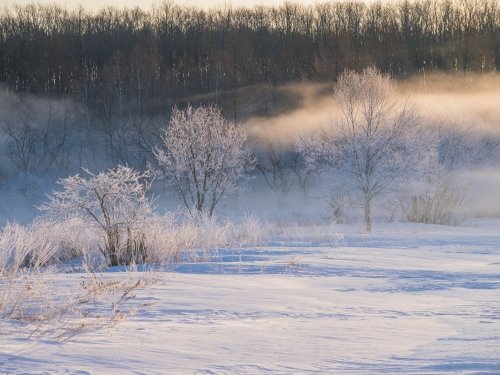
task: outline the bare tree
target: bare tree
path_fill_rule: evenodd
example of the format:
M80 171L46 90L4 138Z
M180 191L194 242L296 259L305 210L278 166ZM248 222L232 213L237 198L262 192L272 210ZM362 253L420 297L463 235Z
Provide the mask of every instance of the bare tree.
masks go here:
M293 167L297 161L298 155L292 155L293 149L289 151L289 146L281 143L268 137L267 139L260 141L257 150L258 159L256 167L263 177L265 182L271 189L275 193L286 199L294 183L293 175Z
M394 98L394 85L392 80L388 75L384 75L374 68L367 68L361 73L347 71L339 79L335 87L335 96L342 113L341 123L337 141L338 153L336 162L341 169L354 178L354 186L362 192L366 230L371 231L372 222L371 205L373 199L388 190L396 177L406 168L405 159L410 162L411 158L406 158L408 152L404 139L408 132L410 127L416 120L416 111L405 104L399 104Z
M16 173L46 173L49 169L54 168L59 171L69 168L70 150L68 143L68 128L75 123L71 119L75 113L74 108L69 108L56 102L44 101L42 105L36 106L36 100L30 98L26 100L22 99L19 105L11 110L6 119L0 122L0 134L5 135L5 151ZM44 116L47 120L41 120Z
M395 180L402 174L412 160L411 145L408 138L411 126L416 120L416 113L414 109L395 100L393 94L393 83L390 77L373 68L369 68L360 73L349 71L344 72L335 86L335 96L341 115L338 121L333 122L330 129L322 129L319 133L301 139L297 146L302 153L308 169L332 168L339 185L345 190L356 190L361 193L361 203L364 210L364 218L367 231L371 231L372 221L372 201L378 196L389 191L396 186Z
M100 250L110 266L114 266L133 261L141 261L145 252L143 239L136 235L140 227L151 213L151 201L145 196L151 185L152 174L149 170L140 173L129 167L119 165L117 168L96 174L86 171L89 177L87 178L76 175L65 178L58 181L64 190L54 192L47 203L40 208L58 221L76 217L82 219L102 237L103 244Z
M337 141L338 152L336 163L348 175L352 176L355 187L361 191L363 197L364 217L367 231L371 231L372 221L371 204L374 198L388 190L396 177L405 169L405 159L410 162L411 158L406 158L408 151L405 145L405 137L408 133L409 128L416 120L416 111L405 104L399 104L394 98L394 88L392 80L388 75L384 75L374 68L367 68L361 73L349 71L342 74L335 87L335 96L342 113L341 125Z
M262 175L263 179L266 184L277 196L281 203L286 204L290 192L297 186L299 187L305 197L314 171L312 168L306 168L304 155L297 146L299 139L294 142L284 141L268 134L266 136L255 140L255 144L253 147L257 159L256 168Z
M237 191L237 183L254 164L249 148L246 144L246 133L236 124L225 120L218 109L214 107L200 107L194 108L190 106L184 110L174 110L168 126L165 130L162 138L163 146L155 148L154 153L158 162L163 168L172 181L183 202L188 209L195 208L197 212L206 212L210 217L223 195Z

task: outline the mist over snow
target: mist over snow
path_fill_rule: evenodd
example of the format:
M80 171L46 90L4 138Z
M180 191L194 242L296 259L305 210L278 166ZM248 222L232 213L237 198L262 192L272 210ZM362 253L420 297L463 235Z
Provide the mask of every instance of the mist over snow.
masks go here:
M124 162L140 168L153 159L150 151L122 137L126 133L113 135L101 125L92 121L81 106L71 101L9 92L4 88L0 91L1 156L0 173L2 177L1 186L5 198L1 203L1 219L4 224L8 220L25 222L38 213L36 209L55 186L55 179L81 172L83 167L95 172L113 166L117 162ZM414 105L418 113L420 125L430 128L443 127L459 133L462 141L488 138L495 142L500 138L500 91L500 76L493 74L481 75L427 74L413 77L397 83L397 100ZM269 104L275 115L260 114L259 104L254 99L257 94L268 92L266 86L250 87L244 97L250 104L243 116L242 125L248 135L250 144L258 151L270 141L279 152L294 152L298 139L338 124L342 114L335 101L332 83L310 83L305 82L273 87L273 96L294 99L288 102L276 101ZM256 169L244 193L223 202L225 214L236 215L240 212L254 212L260 215L295 215L328 218L329 212L314 190L315 184L320 184L317 176L312 176L308 192L304 195L296 181L289 180L289 193L273 192L266 184L261 174ZM469 165L460 171L460 182L468 194L461 210L469 216L480 215L498 215L500 208L499 198L496 193L499 187L498 155L490 155L490 159L486 165ZM160 175L153 190L161 209L175 210L182 205L175 194L165 191L164 180ZM149 130L150 146L159 144L159 131L168 124L168 116L155 119ZM127 126L116 130L127 132L131 128Z
M253 4L221 1L138 3L131 0L85 3L85 9L68 0L53 5L0 1L0 374L357 374L500 374L500 73L499 35L500 7L497 0L441 0L369 2L348 1Z
M500 100L500 74L450 74L430 73L411 77L406 80L397 82L396 89L400 100L407 101L416 105L424 122L431 122L436 120L447 121L460 128L476 133L486 132L496 136L500 131L500 108L498 104ZM333 83L298 83L283 86L279 89L298 97L297 106L281 116L266 118L262 117L254 118L245 121L245 125L249 127L251 135L274 137L285 143L289 137L293 137L315 129L320 126L332 121L339 113L339 109L336 105L333 93Z
M479 139L487 139L496 144L500 138L500 74L476 74L462 75L432 73L413 77L397 83L397 100L414 106L419 116L419 126L430 129L444 128L450 131L460 133L460 138L475 142ZM280 88L296 98L297 106L281 115L269 117L254 117L244 121L244 126L248 129L249 137L257 142L273 142L278 149L293 149L297 139L317 132L339 122L342 115L333 95L333 84L323 83L298 83L284 86ZM485 154L480 159L491 159L483 165L469 165L460 171L460 181L464 189L468 191L467 200L462 210L473 215L498 215L500 200L496 191L500 190L498 165L500 157L496 148L484 150ZM468 156L474 151L462 148L464 156ZM301 200L295 198L291 200L296 204ZM303 207L309 207L311 202L307 202Z

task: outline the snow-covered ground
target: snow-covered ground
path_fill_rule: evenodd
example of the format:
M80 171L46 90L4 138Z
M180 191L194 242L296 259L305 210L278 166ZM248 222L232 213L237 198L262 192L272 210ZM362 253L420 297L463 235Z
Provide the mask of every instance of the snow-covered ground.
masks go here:
M74 338L62 343L47 338L27 339L23 328L0 334L0 373L15 374L257 374L265 373L282 374L322 373L335 374L500 374L500 220L476 221L462 227L387 224L375 226L373 234L367 234L352 227L296 228L258 248L220 250L207 262L182 264L163 276L162 282L136 292L137 296L132 302L138 309L137 313L115 326ZM59 276L67 283L80 283L82 275L75 273Z

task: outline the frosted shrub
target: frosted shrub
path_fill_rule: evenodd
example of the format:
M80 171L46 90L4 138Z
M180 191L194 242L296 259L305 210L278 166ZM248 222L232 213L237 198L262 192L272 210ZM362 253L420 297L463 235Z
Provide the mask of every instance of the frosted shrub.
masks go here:
M201 257L207 258L209 251L227 246L231 241L231 227L229 223L219 223L215 217L211 217L207 215L189 214L176 215L171 213L167 213L163 215L150 215L144 222L141 228L137 233L142 239L144 247L144 256L141 262L152 264L164 264L180 262L187 257L192 260Z
M171 251L175 256L169 258L179 262L187 258L191 260L205 259L209 256L209 252L216 249L227 246L229 239L229 228L228 224L219 224L215 217L212 217L207 214L199 214L187 212L177 216L177 219L171 227L169 231Z
M64 221L54 221L43 218L36 218L31 226L31 230L41 235L54 246L55 250L51 258L51 263L64 263L76 258L82 257L90 248L96 248L98 241L98 234L86 225L84 221L80 218L75 217Z
M459 213L460 209L462 208L466 198L466 191L462 186L455 184L452 178L444 178L434 182L434 185L429 185L420 192L411 194L400 201L400 205L407 220L411 222L418 222L430 224L453 225L458 224L461 220Z
M81 219L87 228L93 231L100 237L99 249L110 266L115 266L134 262L139 263L144 261L146 248L145 250L143 227L144 223L152 211L151 203L146 196L146 192L150 189L153 173L148 170L140 173L129 167L119 166L114 169L95 174L86 171L88 177L82 177L78 175L68 177L58 181L64 190L54 192L47 204L40 208L56 221L62 221L75 218Z
M144 246L146 250L144 262L148 263L163 264L180 261L182 251L193 247L196 236L190 228L183 227L178 224L173 214L166 214L164 215L154 215L148 218L144 225L141 235L143 236Z
M426 129L422 127L417 128L411 141L416 157L409 172L407 181L402 184L399 195L399 205L406 219L411 222L419 222L433 224L454 225L460 221L459 212L463 207L467 196L466 177L461 174L474 165L473 158L473 152L469 150L471 159L467 161L462 154L463 145L459 142L449 142L448 140L455 137L454 129L438 127ZM442 148L443 141L446 145L444 152Z
M235 242L241 246L248 245L246 246L256 245L260 244L266 240L269 235L270 231L258 218L252 215L246 215L242 221L232 226L232 241Z
M57 246L49 240L46 234L38 228L36 224L31 226L26 227L18 224L7 224L2 231L0 237L0 273L4 275L14 275L22 271L23 268L32 268L36 269L47 264L57 250Z
M213 249L227 247L230 242L230 224L227 222L218 222L215 217L207 215L202 215L199 219L194 221L197 225L197 242L196 246L201 249Z

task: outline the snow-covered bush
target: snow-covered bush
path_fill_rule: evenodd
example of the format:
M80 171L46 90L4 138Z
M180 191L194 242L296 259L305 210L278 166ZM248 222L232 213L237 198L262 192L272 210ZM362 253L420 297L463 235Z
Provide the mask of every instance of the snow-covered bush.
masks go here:
M165 130L162 139L163 145L154 149L156 159L179 194L187 210L193 209L197 212L212 215L216 206L225 194L237 192L238 188L238 183L254 163L250 150L246 143L246 135L242 128L236 124L225 120L219 110L213 107L200 107L194 108L190 106L184 110L174 110L168 126Z
M261 244L263 242L268 238L271 232L269 227L267 226L260 220L255 216L250 214L244 216L242 220L232 225L231 241L241 246L249 246Z
M181 261L183 252L190 251L196 247L198 239L198 228L190 223L181 223L177 217L171 213L167 213L162 215L152 215L147 218L140 233L143 239L145 251L143 262L150 264L167 264Z
M114 266L122 264L128 264L133 261L137 263L143 262L145 257L145 248L143 228L146 220L152 213L151 201L146 197L146 193L150 188L153 175L151 171L138 172L128 166L119 166L114 169L95 174L86 171L88 177L82 177L78 175L68 177L58 181L64 190L54 192L47 203L40 208L49 216L56 221L62 221L75 218L82 220L87 228L94 231L96 235L100 238L99 249L109 265Z
M80 218L76 217L67 220L59 221L50 220L44 217L37 217L30 226L32 231L39 233L54 246L55 250L48 263L66 263L76 258L79 258L86 254L91 248L98 248L99 240L96 236L94 231L86 225L85 221Z
M449 225L457 224L462 220L459 215L459 211L463 206L465 199L466 193L460 185L455 185L451 179L444 179L435 183L437 185L427 185L427 188L417 194L410 195L409 199L401 200L401 206L407 220L411 222L416 222Z
M415 133L411 143L414 150L415 160L409 171L407 181L401 187L399 204L407 221L449 225L455 225L465 218L462 212L469 193L468 189L467 176L474 170L484 167L490 167L498 164L499 150L499 142L495 137L467 132L449 124L438 123L433 126L421 127Z

